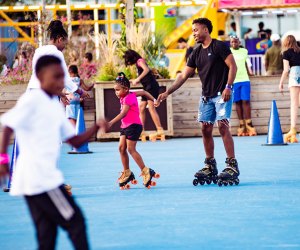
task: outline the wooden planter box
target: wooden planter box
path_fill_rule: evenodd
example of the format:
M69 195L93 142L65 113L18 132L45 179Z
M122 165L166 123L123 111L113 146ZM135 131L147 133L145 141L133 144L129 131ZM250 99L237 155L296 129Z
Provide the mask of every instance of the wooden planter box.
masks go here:
M14 107L17 101L21 95L25 92L27 88L27 84L20 84L16 85L0 85L0 116L4 113L6 112L13 107ZM95 121L95 100L94 96L93 91L90 93L91 97L91 98L86 99L84 103L84 111L85 123L86 127L89 127L93 125ZM95 141L96 140L96 136L94 136L91 140L91 141ZM0 134L1 132L1 126L0 128Z
M96 117L97 119L105 117L108 120L110 120L120 113L120 104L119 100L115 94L114 87L114 82L99 82L95 84L96 110ZM157 111L160 117L162 125L164 129L167 136L174 136L173 125L173 119L172 100L171 96L167 101L162 103L157 109ZM96 139L115 139L120 137L120 121L111 128L110 132L103 134L98 134ZM148 111L146 111L146 119L145 130L147 134L155 132L156 130L155 126L152 120ZM170 80L159 80L160 88L160 93L164 92L173 82ZM132 91L136 90L141 89L141 85L131 88Z

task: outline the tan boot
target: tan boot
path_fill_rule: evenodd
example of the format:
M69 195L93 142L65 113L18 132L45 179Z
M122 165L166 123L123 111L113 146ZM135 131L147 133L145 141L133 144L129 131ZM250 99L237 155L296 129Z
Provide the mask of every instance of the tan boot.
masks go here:
M284 142L286 143L290 142L288 143L298 143L297 134L296 128L291 128L289 132L288 133L284 135Z
M245 125L245 121L243 120L239 120L240 125L237 131L237 135L240 136L246 136L247 134L246 126Z
M144 167L141 173L141 175L143 179L143 183L146 188L150 189L152 185L153 186L156 186L156 182L152 180L153 176L155 178L160 178L160 175L153 170L153 169L146 167Z
M257 134L255 127L253 127L252 122L252 120L250 119L246 119L245 121L246 131L247 129L247 134L250 136L256 136Z
M146 142L148 140L146 138L147 136L144 130L143 130L140 136L140 140L143 142Z
M164 131L162 127L158 127L156 132L149 135L149 137L150 141L154 142L155 141L158 139L162 141L165 141L165 135Z

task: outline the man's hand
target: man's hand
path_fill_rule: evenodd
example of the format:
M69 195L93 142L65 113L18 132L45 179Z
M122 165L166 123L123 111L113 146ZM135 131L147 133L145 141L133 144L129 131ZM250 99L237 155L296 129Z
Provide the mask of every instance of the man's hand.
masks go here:
M4 177L8 176L9 172L9 168L8 164L0 164L0 177Z
M167 91L163 93L158 96L157 103L159 103L167 99L168 95Z
M157 107L155 108L159 107L160 103L158 100L154 99L154 107Z
M100 130L102 133L106 133L108 131L109 127L109 123L104 119L99 119L97 122L98 127L99 125Z
M230 100L232 94L232 90L227 88L225 88L222 94L222 99L223 97L224 102L226 102Z

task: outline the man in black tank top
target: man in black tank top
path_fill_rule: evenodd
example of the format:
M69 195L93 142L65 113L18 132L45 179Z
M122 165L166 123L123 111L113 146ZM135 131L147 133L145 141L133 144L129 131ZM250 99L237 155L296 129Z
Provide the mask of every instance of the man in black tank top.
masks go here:
M214 182L220 185L238 184L238 179L239 171L237 162L235 158L234 145L233 139L230 132L229 120L231 115L232 101L232 85L234 81L237 69L233 56L228 46L223 42L212 39L210 35L213 29L211 21L206 18L194 19L192 28L195 41L200 44L192 53L189 58L187 64L182 73L178 75L172 86L164 93L159 96L158 101L162 101L184 84L190 75L194 74L196 68L202 83L202 95L200 103L198 121L202 123L202 131L204 147L206 155L204 168L198 171L195 175L194 185ZM227 156L225 169L217 176L218 172L214 155L214 143L212 133L214 124L217 120L219 131L223 140Z

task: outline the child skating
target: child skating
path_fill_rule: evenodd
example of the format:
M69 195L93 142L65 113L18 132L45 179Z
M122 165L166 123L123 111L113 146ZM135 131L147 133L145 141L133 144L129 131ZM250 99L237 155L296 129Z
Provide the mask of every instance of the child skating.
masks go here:
M136 65L138 73L138 77L132 81L132 85L136 85L141 82L144 90L150 93L154 98L158 98L159 94L159 86L151 70L148 66L146 62L136 51L132 50L127 50L124 55L125 65ZM165 139L164 131L158 114L153 102L150 98L150 100L143 96L139 107L140 111L140 115L142 123L145 127L146 115L146 108L148 105L149 112L157 130L155 133L149 135L150 140L155 141L157 138L163 140ZM145 136L144 131L142 133L142 138Z
M130 154L141 170L141 175L143 179L143 183L146 188L157 185L151 178L159 178L159 174L155 173L153 169L146 167L143 160L141 156L136 149L136 145L142 132L143 128L141 120L139 116L139 110L138 105L137 96L143 96L152 101L156 106L157 104L155 99L152 95L147 92L143 90L142 91L130 92L130 82L126 77L124 73L120 73L116 79L115 85L114 87L116 95L120 100L121 108L121 113L109 122L109 127L121 120L121 126L119 146L120 155L124 170L119 178L119 185L121 189L126 189L130 188L129 181L133 184L137 184L135 177L129 166L129 158L128 153Z
M64 181L63 175L57 166L60 152L60 142L65 141L77 148L78 147L89 140L90 137L98 131L100 124L103 128L107 126L105 121L100 121L89 129L84 133L79 135L75 135L75 129L65 116L64 110L61 104L57 100L57 96L63 91L65 74L62 65L62 60L54 56L43 56L38 59L35 67L35 71L41 87L27 92L21 96L16 106L1 117L1 122L3 126L3 134L0 146L0 176L8 174L9 157L7 153L10 138L14 132L18 138L19 154L17 164L13 179L13 184L10 193L13 196L24 196L36 229L38 244L38 249L55 249L56 239L59 226L67 231L74 248L74 249L89 250L85 221L83 214L73 198L69 196L63 185Z

